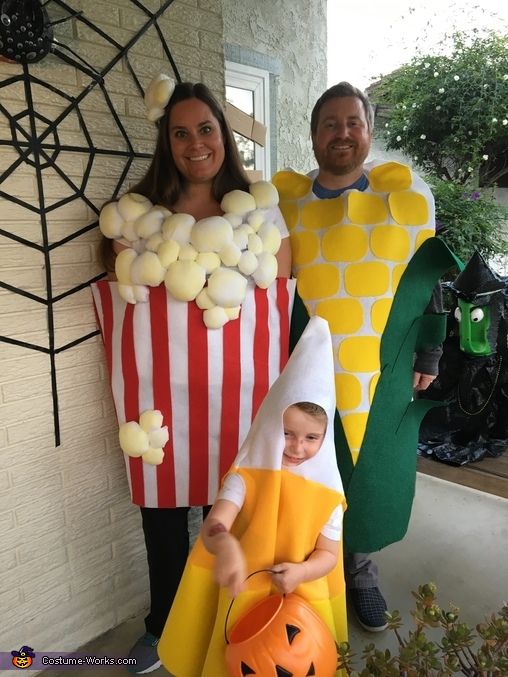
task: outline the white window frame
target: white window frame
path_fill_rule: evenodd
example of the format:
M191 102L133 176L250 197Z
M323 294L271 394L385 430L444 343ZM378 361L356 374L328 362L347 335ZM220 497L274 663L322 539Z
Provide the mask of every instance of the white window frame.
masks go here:
M265 143L264 147L254 142L255 154L255 168L263 171L263 178L267 180L271 179L270 129L270 76L268 71L230 61L225 61L225 85L253 91L254 116L256 120L266 126L267 130Z

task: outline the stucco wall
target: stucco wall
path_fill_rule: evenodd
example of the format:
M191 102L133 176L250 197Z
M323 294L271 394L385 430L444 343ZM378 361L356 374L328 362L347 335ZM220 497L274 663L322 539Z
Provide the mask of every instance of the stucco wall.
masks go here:
M56 355L57 380L62 444L55 448L49 357L46 353L0 342L0 651L10 651L28 643L37 651L72 650L146 607L148 584L139 510L130 503L123 458L117 444L117 430L100 338L96 337ZM204 80L222 98L224 90L222 16L221 0L176 0L160 23L183 79ZM97 228L53 251L51 258L53 294L58 294L101 272L97 257ZM137 151L151 152L156 128L145 120L142 101L123 62L118 62L108 80L107 89ZM0 288L0 335L48 347L48 331L45 306ZM40 253L0 234L0 280L47 298L44 256ZM82 10L97 26L125 45L141 23L140 11L133 11L130 0L70 0L69 5ZM55 336L57 348L96 329L90 290L86 288L55 305ZM71 22L57 27L56 36L98 66L104 65L116 51L80 22ZM100 91L83 99L82 112L97 147L115 148L123 145ZM31 73L77 97L88 80L81 72L52 55L30 67ZM93 210L79 199L48 214L49 243L68 235L96 219ZM42 239L39 215L0 198L0 228L41 245ZM97 207L110 198L125 160L103 155L95 161L86 195ZM131 61L144 86L155 74L169 68L157 38L147 36L131 51ZM38 192L34 169L27 164L0 185L0 189L36 205ZM50 90L34 86L34 108L53 121L66 105ZM84 155L65 152L58 157L58 165L77 183L83 178ZM47 203L64 196L68 186L50 170L43 171L43 188ZM0 90L1 103L13 114L26 107L22 84ZM69 116L58 128L61 143L83 142L76 116ZM0 145L0 175L18 155L14 149ZM0 62L0 83L22 72L20 66ZM127 177L131 182L143 173L147 162L136 160ZM9 139L11 134L7 120L0 114L0 139ZM160 0L142 0L152 12L160 8ZM52 2L47 9L54 15Z
M253 50L274 58L280 62L280 74L277 80L277 94L278 168L291 167L296 170L308 172L314 165L309 128L311 110L316 100L326 87L326 0L295 0L291 2L274 2L270 0L223 0L224 12L224 37L226 42L235 45L247 46Z

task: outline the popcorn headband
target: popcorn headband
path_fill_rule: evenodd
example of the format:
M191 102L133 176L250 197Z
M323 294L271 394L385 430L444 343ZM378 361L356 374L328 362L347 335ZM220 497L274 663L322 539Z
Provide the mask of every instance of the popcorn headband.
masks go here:
M149 121L156 122L164 115L165 109L175 89L175 83L174 79L167 75L163 74L159 74L152 80L145 91L144 101L147 111L147 117Z

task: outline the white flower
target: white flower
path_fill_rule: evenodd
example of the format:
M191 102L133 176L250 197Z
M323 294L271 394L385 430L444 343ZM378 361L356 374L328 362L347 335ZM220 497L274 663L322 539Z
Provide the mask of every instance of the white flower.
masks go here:
M441 106L439 105L435 107L435 111L436 109L437 111L441 110Z
M489 84L487 83L483 85L483 88L487 89L489 86Z
M474 171L473 169L474 168L469 166L468 168L468 172L470 172L470 173Z
M414 158L413 159L416 161L418 160L418 156L416 155L412 157Z
M503 75L503 80L508 80L508 74L504 74L506 75Z
M439 88L438 92L441 94L443 94L445 90L444 88Z
M473 133L470 129L468 132L469 137L470 135L471 137Z
M455 75L454 77L454 81L459 81L460 77L461 76Z
M437 71L434 72L434 77L438 77L439 76L439 72Z
M403 127L403 131L406 131L408 127L406 126L408 125L404 125Z
M430 67L430 63L426 62L425 61L424 66L426 69Z
M399 134L396 138L396 139L399 143L401 141L401 137Z
M503 119L502 123L505 127L508 123L508 119Z
M385 128L388 128L389 127L389 123L385 123Z
M493 117L492 119L492 123L496 123L498 122L497 118Z
M483 160L486 161L490 158L489 157L488 154L484 154L482 157Z
M426 139L426 135L425 134L421 134L420 137L421 140L425 140Z
M405 104L403 104L402 107L403 110L407 110L405 109L407 108Z
M414 102L412 105L412 108L416 108L417 106L416 102L415 104Z

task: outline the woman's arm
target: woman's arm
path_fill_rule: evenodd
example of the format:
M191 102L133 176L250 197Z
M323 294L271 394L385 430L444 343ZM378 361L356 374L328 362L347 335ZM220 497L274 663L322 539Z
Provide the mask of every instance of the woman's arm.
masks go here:
M278 266L278 270L277 277L291 277L291 250L289 236L282 239L280 248L276 255Z
M246 561L239 542L230 532L231 527L239 511L238 506L230 500L218 499L213 506L203 523L201 530L201 538L208 552L215 556L214 575L216 582L221 586L229 588L231 595L235 596L242 591L247 574Z
M316 542L315 548L306 560L300 563L294 563L286 562L278 564L272 567L273 575L273 582L280 592L285 594L293 591L296 587L302 583L315 580L329 573L336 566L338 557L338 542L330 539L320 534Z

